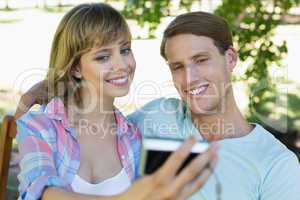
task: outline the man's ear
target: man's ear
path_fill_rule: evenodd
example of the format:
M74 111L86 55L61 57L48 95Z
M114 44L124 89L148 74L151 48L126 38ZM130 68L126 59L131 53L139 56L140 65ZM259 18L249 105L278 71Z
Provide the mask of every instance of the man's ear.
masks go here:
M81 70L80 72L80 67L81 66L78 65L74 66L71 70L71 75L78 79L81 79L82 77Z
M226 50L225 55L225 57L228 68L229 71L232 72L233 72L234 67L236 66L237 62L238 59L236 50L231 46Z

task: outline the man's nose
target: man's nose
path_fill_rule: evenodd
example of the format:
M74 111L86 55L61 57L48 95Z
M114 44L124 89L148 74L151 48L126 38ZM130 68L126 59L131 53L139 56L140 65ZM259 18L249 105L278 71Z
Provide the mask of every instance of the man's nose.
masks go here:
M188 65L187 65L185 69L185 73L186 79L187 84L191 83L199 79L199 74L197 68L198 67L196 67L192 64Z

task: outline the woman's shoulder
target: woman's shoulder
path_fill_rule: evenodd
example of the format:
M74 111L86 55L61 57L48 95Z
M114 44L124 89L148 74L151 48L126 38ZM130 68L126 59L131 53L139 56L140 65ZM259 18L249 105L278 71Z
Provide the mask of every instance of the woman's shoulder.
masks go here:
M16 120L17 126L17 140L21 140L23 137L28 136L33 136L42 138L44 137L48 138L52 136L54 136L55 130L55 126L54 128L55 121L62 121L66 120L63 114L57 110L58 106L61 106L62 102L59 101L61 100L53 99L47 104L42 105L37 109L32 109L27 112L18 119Z
M45 128L49 126L51 119L40 109L38 110L31 110L26 113L18 119L16 120L17 128L17 139L20 135L34 135L36 136L40 134Z

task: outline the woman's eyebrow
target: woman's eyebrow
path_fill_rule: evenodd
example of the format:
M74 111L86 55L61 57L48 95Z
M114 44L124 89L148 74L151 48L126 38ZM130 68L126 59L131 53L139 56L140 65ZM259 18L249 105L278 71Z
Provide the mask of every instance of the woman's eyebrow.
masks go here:
M94 54L102 53L105 52L103 53L111 52L113 48L111 47L105 47L101 48L101 46L99 49L94 52ZM122 40L124 41L120 41L118 44L121 46L130 45L131 43L131 42L127 40Z
M112 48L102 48L94 52L94 56L95 55L99 53L107 53L112 51Z
M132 44L131 43L131 42L127 40L122 40L124 41L120 41L119 44L119 45L123 46Z

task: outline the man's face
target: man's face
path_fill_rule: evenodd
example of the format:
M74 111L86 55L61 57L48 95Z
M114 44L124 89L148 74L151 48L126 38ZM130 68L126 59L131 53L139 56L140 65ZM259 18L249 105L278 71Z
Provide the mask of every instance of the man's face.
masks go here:
M224 55L221 54L211 38L203 36L198 36L191 34L180 34L167 39L165 50L166 58L170 67L174 84L182 99L187 102L193 114L214 114L220 111L222 105L221 100L226 100L226 95L231 88L230 83L230 74L236 63L236 53L233 48L229 48Z

